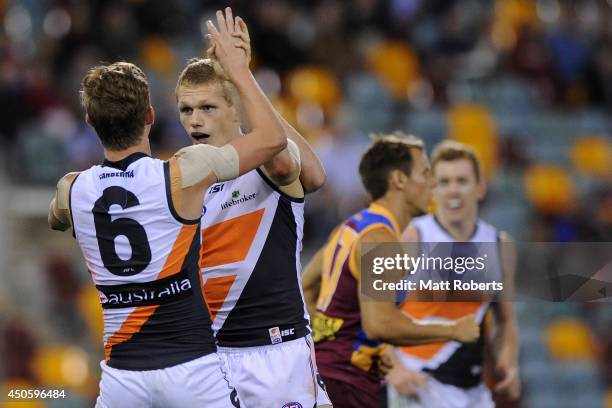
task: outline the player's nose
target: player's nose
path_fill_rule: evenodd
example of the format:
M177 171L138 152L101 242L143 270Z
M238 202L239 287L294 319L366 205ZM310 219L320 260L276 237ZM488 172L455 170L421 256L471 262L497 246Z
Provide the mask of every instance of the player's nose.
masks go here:
M193 130L197 130L202 128L205 126L205 122L204 115L200 113L196 110L192 116L190 125L192 129Z

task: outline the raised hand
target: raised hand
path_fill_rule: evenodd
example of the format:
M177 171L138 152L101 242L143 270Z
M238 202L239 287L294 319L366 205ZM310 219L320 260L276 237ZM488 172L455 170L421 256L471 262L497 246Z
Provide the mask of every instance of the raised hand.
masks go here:
M236 46L236 40L234 36L236 29L234 20L232 13L231 8L227 7L224 13L218 10L216 14L218 30L211 21L207 21L207 26L209 34L207 36L211 42L211 47L208 52L217 60L230 80L240 71L248 70L248 59L246 54L244 48Z
M243 18L236 16L234 23L234 31L233 35L238 41L235 42L235 46L243 49L246 53L248 62L250 63L252 54L250 41L250 37L246 23L241 19Z

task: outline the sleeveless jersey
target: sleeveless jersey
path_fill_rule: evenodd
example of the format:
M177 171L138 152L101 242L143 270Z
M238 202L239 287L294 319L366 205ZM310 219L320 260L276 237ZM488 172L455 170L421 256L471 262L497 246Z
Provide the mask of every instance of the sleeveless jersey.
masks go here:
M313 320L313 336L315 343L317 365L322 376L349 383L362 389L370 395L375 395L380 389L380 380L377 370L377 360L382 349L382 343L367 337L361 325L359 297L359 270L357 266L359 254L359 239L371 230L383 228L390 230L399 242L399 229L391 213L381 206L374 204L349 218L337 228L324 248L321 286L317 303L317 312Z
M104 318L104 346L106 363L111 367L130 370L152 370L180 364L216 351L210 320L200 285L198 263L200 245L199 220L189 221L180 218L172 205L168 163L150 157L142 153L135 153L118 162L106 161L79 174L72 184L70 192L70 208L74 235L83 253L88 269L99 292Z
M471 313L475 314L480 326L480 338L474 343L465 344L455 341L400 347L399 357L406 366L412 370L428 372L439 381L443 383L465 388L474 387L482 381L482 370L484 346L484 331L485 316L490 302L467 302L463 301L445 302L438 302L410 301L410 294L408 298L401 306L402 311L421 322L436 322L454 320ZM421 250L424 254L431 254L435 249L436 243L456 242L432 214L416 218L412 221L412 225L418 230ZM498 230L482 220L478 220L473 235L468 241L473 243L498 242ZM487 269L501 280L502 274L501 263L499 253L499 245L496 244L498 251L487 251Z
M302 296L300 253L302 248L304 200L290 197L279 190L260 169L255 169L236 179L211 186L205 197L202 225L202 248L200 266L203 277L205 297L209 308L217 341L220 346L233 347L262 346L300 338L309 334L308 317Z

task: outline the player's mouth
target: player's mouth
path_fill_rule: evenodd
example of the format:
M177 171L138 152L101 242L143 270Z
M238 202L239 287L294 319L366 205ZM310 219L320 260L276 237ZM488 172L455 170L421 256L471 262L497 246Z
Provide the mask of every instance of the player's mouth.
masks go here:
M189 135L195 140L196 143L205 144L210 137L210 134L199 132L193 132Z
M463 207L463 203L461 199L449 199L447 202L447 207L450 209L455 210L459 209Z

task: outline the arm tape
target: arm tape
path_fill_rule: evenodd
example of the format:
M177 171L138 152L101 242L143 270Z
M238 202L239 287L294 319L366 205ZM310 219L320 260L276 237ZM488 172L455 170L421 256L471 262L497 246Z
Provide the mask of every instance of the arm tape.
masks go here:
M182 188L190 187L199 183L213 172L219 182L233 179L239 176L239 157L235 148L231 145L227 144L221 147L202 144L187 147L180 150L176 155L181 172L182 178Z
M298 146L293 140L289 139L287 139L287 149L290 155L295 161L299 167L301 164L301 160L300 151Z
M73 172L75 173L69 173L62 177L58 182L56 188L56 203L59 210L69 210L69 198L70 188L75 176L79 173Z

